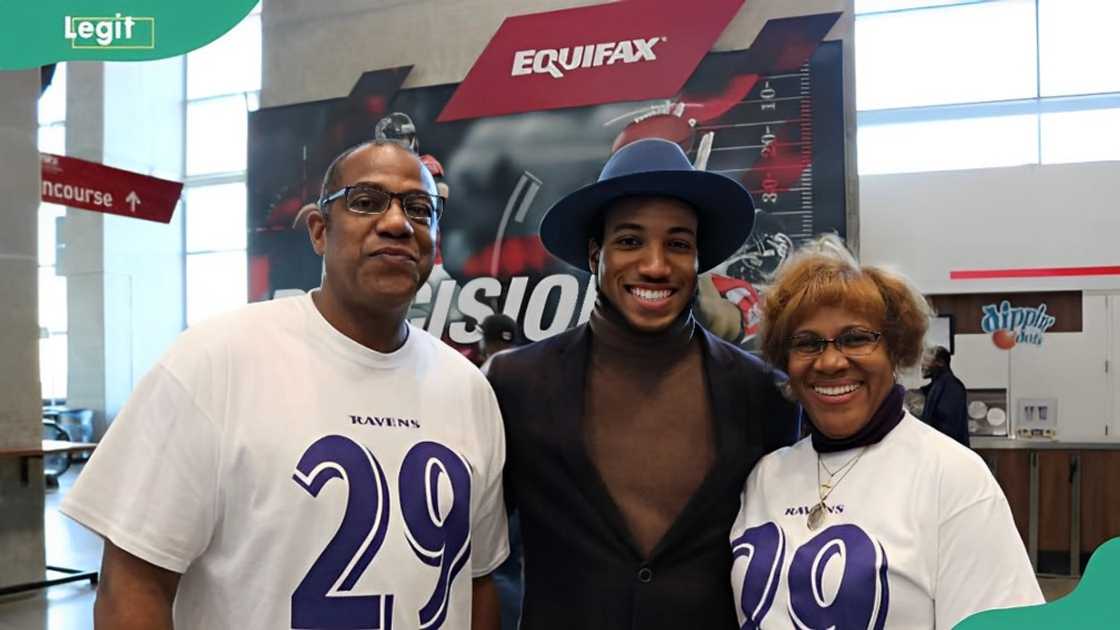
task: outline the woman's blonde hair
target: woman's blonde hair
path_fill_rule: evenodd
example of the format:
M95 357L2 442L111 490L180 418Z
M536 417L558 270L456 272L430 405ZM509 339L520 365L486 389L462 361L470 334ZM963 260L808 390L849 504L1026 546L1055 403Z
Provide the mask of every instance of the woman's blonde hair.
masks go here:
M762 298L761 350L770 362L784 370L788 370L789 341L797 327L816 309L829 306L846 308L880 325L891 363L896 369L914 366L922 357L924 336L928 327L931 310L925 299L906 277L875 266L861 266L839 238L834 235L824 235L802 246L780 267L773 282Z

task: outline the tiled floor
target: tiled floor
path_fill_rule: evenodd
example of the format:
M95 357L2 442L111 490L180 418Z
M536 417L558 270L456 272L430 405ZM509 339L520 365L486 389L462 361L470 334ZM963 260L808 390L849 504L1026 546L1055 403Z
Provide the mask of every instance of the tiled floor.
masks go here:
M87 582L56 586L48 590L0 597L0 630L84 630L93 628L92 615L95 589ZM86 570L98 569L103 545L101 539L58 512L57 508L63 492L73 484L81 466L73 466L60 480L60 488L46 492L45 528L47 564ZM62 577L58 573L50 577Z
M43 592L0 597L0 630L92 630L92 611L94 600L94 589L87 582L57 586ZM93 569L99 567L102 545L99 538L59 513L57 507L63 492L72 485L81 466L73 466L60 481L60 489L47 491L45 520L48 564L84 569ZM1076 585L1078 580L1061 578L1042 578L1039 582L1048 601L1067 595Z
M1077 578L1067 578L1055 577L1043 578L1039 577L1039 582L1044 596L1048 602L1066 596L1075 589L1079 581Z

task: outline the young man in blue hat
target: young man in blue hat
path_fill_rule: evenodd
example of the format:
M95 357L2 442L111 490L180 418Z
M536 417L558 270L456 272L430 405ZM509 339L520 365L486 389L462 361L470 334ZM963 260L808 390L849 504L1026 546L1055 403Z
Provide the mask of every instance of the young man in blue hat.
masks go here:
M541 224L541 238L550 252L572 265L595 273L600 295L588 324L493 359L489 372L507 426L506 494L520 512L524 549L525 588L521 630L656 628L738 629L729 579L731 552L726 538L739 507L739 492L752 466L762 455L796 440L794 408L778 394L774 373L753 356L721 340L695 323L697 276L733 253L749 235L755 210L749 194L737 181L694 169L676 143L649 138L621 148L606 164L598 182L572 193L551 208Z

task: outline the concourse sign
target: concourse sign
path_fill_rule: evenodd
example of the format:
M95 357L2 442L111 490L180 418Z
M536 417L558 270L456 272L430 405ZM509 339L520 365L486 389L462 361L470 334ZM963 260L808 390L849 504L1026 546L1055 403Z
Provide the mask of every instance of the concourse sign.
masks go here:
M41 201L77 208L164 223L169 223L181 193L183 184L74 158L41 153Z

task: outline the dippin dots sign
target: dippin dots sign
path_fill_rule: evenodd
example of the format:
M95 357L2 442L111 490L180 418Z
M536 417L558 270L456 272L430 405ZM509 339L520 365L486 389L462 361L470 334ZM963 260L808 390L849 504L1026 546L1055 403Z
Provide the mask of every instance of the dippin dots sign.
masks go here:
M1045 332L1055 324L1056 318L1047 314L1045 304L1035 307L1012 307L1008 301L1004 300L997 306L993 304L982 307L981 327L984 332L992 335L993 343L1001 349L1007 350L1018 344L1023 343L1041 346Z

